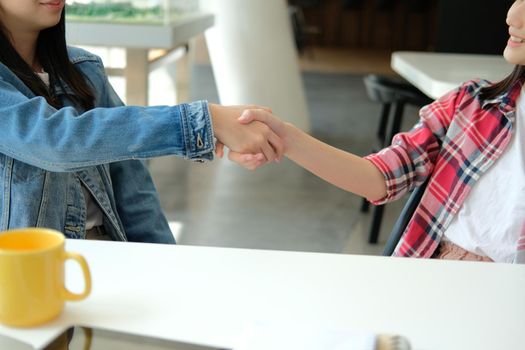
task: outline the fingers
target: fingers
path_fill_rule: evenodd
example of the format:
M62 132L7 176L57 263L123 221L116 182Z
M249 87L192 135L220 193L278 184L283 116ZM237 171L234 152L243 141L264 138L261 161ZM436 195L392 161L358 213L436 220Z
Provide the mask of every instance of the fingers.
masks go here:
M261 150L265 157L268 162L271 162L275 160L277 156L276 152L269 142L263 142L261 146Z
M283 140L274 133L272 131L268 136L268 141L274 150L276 154L276 161L281 161L285 152L285 148Z
M262 153L252 154L244 154L236 152L230 151L227 157L232 161L240 165L249 170L253 170L257 168L266 163L266 158Z
M284 155L285 149L284 141L280 136L275 129L273 129L269 122L272 115L259 109L260 110L245 110L239 119L244 124L248 124L255 121L259 126L259 130L261 131L265 141L260 146L260 150L264 153L267 158L267 161L274 161L272 160L280 161Z
M217 156L217 157L222 158L224 154L224 144L222 142L218 141L216 143L215 152Z
M248 124L253 121L256 120L267 124L268 119L266 115L263 113L258 113L259 110L253 109L248 109L244 111L238 119L242 124Z
M252 109L248 110L245 110L238 119L241 124L249 124L250 122L257 121L261 122L265 124L273 130L279 137L283 137L285 133L284 124L279 118L273 115L273 114L261 109Z
M272 109L270 107L258 105L254 105L250 104L251 105L241 106L248 110L253 109L260 109L265 111L269 113L273 113Z
M273 129L264 122L274 120L278 128L282 123L277 117L273 117L268 108L264 109L249 109L245 110L234 106L233 111L237 108L239 114L243 113L243 117L249 125L242 124L233 118L226 118L220 119L223 124L215 123L215 134L218 140L215 152L220 159L224 154L224 146L226 146L231 150L245 154L263 153L267 161L281 160L284 150L284 139L280 140L281 136L279 132Z
M254 108L249 108L251 109L255 109L264 110L264 111L269 113L273 113L272 109L270 107L255 105Z

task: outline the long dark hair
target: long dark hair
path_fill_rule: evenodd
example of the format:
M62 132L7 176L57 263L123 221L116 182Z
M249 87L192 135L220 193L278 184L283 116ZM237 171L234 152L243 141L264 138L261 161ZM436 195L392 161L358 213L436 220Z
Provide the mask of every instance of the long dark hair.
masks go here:
M43 69L49 74L51 85L58 84L64 91L64 82L73 90L74 94L68 96L77 106L86 109L92 109L94 106L94 96L92 90L82 75L69 60L65 37L65 7L62 11L59 23L52 27L42 30L39 35L37 40L36 55ZM48 103L56 108L62 108L61 103L54 96L53 90L49 89L17 52L9 39L9 32L0 24L0 62L7 66L34 94L45 97Z
M480 95L481 99L486 100L490 100L506 92L519 81L525 79L525 66L520 65L516 65L513 70L506 78L499 82L486 87L481 90Z

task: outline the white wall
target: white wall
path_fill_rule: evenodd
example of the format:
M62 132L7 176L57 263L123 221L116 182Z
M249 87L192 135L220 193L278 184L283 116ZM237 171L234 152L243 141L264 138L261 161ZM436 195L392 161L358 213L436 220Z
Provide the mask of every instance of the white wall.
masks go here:
M275 113L305 131L309 130L309 116L295 48L285 0L200 0L201 10L212 12L215 16L215 26L206 32L206 39L220 99L222 104L259 104L271 107Z

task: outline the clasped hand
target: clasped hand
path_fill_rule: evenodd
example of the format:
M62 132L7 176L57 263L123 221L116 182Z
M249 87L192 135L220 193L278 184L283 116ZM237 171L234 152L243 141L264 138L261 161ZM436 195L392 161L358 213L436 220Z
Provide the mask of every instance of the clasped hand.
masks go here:
M278 134L279 129L277 121L283 124L279 120L271 115L271 109L264 107L251 105L235 106L225 106L209 104L210 111L212 116L215 134L217 140L216 149L216 153L219 158L223 157L224 153L224 145L229 148L228 158L233 161L246 168L252 170L260 166L269 162L282 160L284 152L284 142L281 135Z
M231 160L248 169L253 170L264 164L274 161L280 161L284 153L284 143L281 137L271 127L265 119L266 114L271 116L271 110L268 108L254 105L232 106L225 106L210 104L209 106L212 117L215 134L217 141L215 152L220 159L224 154L224 146L229 147L228 158Z

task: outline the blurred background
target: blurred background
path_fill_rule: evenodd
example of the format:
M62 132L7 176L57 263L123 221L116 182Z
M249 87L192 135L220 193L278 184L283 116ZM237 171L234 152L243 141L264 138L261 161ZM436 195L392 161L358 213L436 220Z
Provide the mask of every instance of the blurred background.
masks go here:
M123 100L130 104L169 105L196 100L227 104L255 103L272 107L275 113L327 143L359 155L365 155L377 148L377 130L382 106L369 98L362 79L370 73L399 80L390 67L391 53L399 50L496 54L501 54L506 42L507 29L503 20L510 2L498 0L299 0L203 0L199 1L151 0L101 0L83 1L67 1L67 31L69 43L86 48L102 57L115 88ZM179 244L360 254L380 254L385 240L403 205L403 200L386 206L380 225L378 244L368 243L372 211L363 212L360 198L328 184L287 160L279 164L270 164L252 172L245 170L224 159L202 164L171 157L149 160L149 166L161 197L162 204ZM418 107L406 106L401 130L407 130L417 121Z

